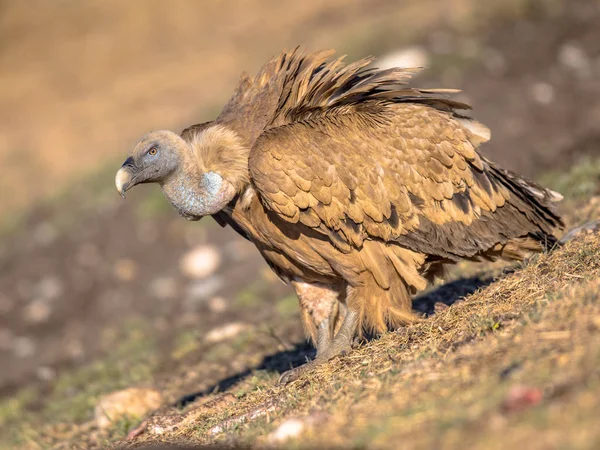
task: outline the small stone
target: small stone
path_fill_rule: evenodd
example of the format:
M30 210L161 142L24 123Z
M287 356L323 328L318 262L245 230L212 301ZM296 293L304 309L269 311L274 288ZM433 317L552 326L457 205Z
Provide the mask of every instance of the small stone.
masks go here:
M271 444L280 444L290 439L297 437L302 433L305 428L305 422L296 418L286 420L278 426L276 430L269 434L267 441Z
M554 99L554 88L549 83L540 82L535 84L532 88L532 95L535 101L541 104L546 105L550 104Z
M34 240L39 244L44 246L50 244L54 242L58 235L55 225L54 227L51 223L45 222L41 222L35 229L33 235Z
M115 276L122 281L132 281L136 277L138 269L137 265L134 260L128 259L121 259L116 262L114 269Z
M156 297L162 300L166 300L175 298L177 291L177 284L175 280L171 277L160 277L150 283L150 292Z
M248 328L247 324L239 322L233 322L220 327L214 328L205 335L204 340L209 343L215 343L224 341L232 338L236 336Z
M13 340L13 351L16 356L20 358L25 358L33 356L35 352L35 344L32 338L25 336L17 337Z
M225 283L223 278L219 276L214 276L207 279L195 281L186 288L186 307L192 308L200 301L205 300L213 296L223 287Z
M39 323L46 322L49 318L52 311L48 301L41 299L36 299L27 305L27 306L24 310L24 317L26 321L33 323Z
M559 48L558 59L561 64L571 69L582 72L587 72L590 65L590 60L584 49L575 43L565 43Z
M383 56L382 58L377 60L376 65L379 69L400 68L414 68L427 66L429 62L429 54L421 47L417 46L413 46L398 50Z
M220 313L226 310L227 308L227 302L223 297L218 296L211 298L208 302L208 307L211 311L216 313Z
M543 397L542 391L536 387L518 385L511 387L507 394L502 406L505 412L513 412L520 411L538 404L542 401Z
M50 367L45 366L37 367L36 374L38 378L39 379L43 381L49 381L53 380L56 376L56 371Z
M206 278L214 273L220 265L221 259L220 253L214 246L205 245L199 246L189 252L181 259L180 266L182 273L190 278L197 279Z
M51 300L56 298L60 296L63 292L63 287L61 282L59 278L55 276L45 276L40 280L34 288L34 292L40 297L44 299Z
M152 389L140 388L131 388L111 393L102 398L95 407L95 420L98 428L105 429L120 419L125 417L140 418L159 408L163 402L163 398L160 392Z
M297 438L308 429L324 423L329 420L329 416L322 412L312 412L310 415L306 416L287 419L283 422L272 432L266 436L265 443L271 446L275 446L279 447L283 443L291 439Z

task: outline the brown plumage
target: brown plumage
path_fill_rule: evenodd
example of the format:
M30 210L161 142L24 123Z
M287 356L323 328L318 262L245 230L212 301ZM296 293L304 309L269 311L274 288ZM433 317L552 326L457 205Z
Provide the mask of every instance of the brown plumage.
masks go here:
M139 182L158 182L173 205L185 216L194 220L209 213L222 225L229 225L255 244L268 263L283 280L293 284L300 297L305 327L316 342L322 322L331 339L344 316L357 316L348 328L378 332L412 321L410 298L446 265L465 259L519 259L554 244L553 230L563 225L552 204L562 197L490 162L478 152L478 146L489 139L489 129L456 111L470 108L445 96L456 91L411 88L404 86L416 69L370 69L371 58L344 65L341 58L329 61L330 52L308 54L297 51L283 54L268 62L254 79L244 74L233 97L215 121L186 128L180 137L170 132L153 132L140 142L116 179L120 192ZM152 161L149 152L157 149L158 159Z

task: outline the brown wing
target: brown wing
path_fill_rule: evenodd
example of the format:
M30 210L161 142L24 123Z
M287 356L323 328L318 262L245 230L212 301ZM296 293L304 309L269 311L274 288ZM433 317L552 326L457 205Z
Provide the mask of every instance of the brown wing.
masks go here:
M477 153L475 146L486 138L484 127L476 122L425 105L406 103L369 102L331 110L303 121L270 130L259 138L250 155L250 175L264 205L290 223L301 223L318 230L344 253L360 247L367 238L399 243L417 252L453 259L472 256L515 237L533 235L542 239L561 223L549 205L551 193L496 167Z

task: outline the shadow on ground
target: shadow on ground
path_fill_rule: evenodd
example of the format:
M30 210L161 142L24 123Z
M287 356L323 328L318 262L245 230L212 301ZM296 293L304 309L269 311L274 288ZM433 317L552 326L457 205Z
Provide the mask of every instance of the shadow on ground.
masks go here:
M416 297L413 301L413 309L417 312L430 316L436 312L436 305L440 304L450 306L464 297L473 293L479 289L487 286L493 282L494 278L490 276L483 276L476 276L461 278L433 288Z
M175 406L183 407L203 397L219 392L226 392L252 374L255 370L264 370L270 372L276 372L280 374L303 364L314 357L316 352L310 343L301 342L296 344L290 349L266 356L260 364L253 368L249 368L243 371L218 381L205 389L197 392L185 395L178 399ZM456 280L434 288L426 293L420 295L413 300L413 309L419 313L424 314L428 317L434 314L441 304L450 306L464 297L492 283L493 277L474 276ZM377 337L369 336L369 340Z

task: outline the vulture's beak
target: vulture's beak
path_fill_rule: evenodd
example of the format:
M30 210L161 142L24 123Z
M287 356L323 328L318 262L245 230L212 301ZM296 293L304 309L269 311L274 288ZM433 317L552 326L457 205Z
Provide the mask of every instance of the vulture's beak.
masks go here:
M122 166L118 171L115 178L115 182L116 188L120 195L125 199L125 193L128 189L134 185L135 167L131 157L124 162Z

